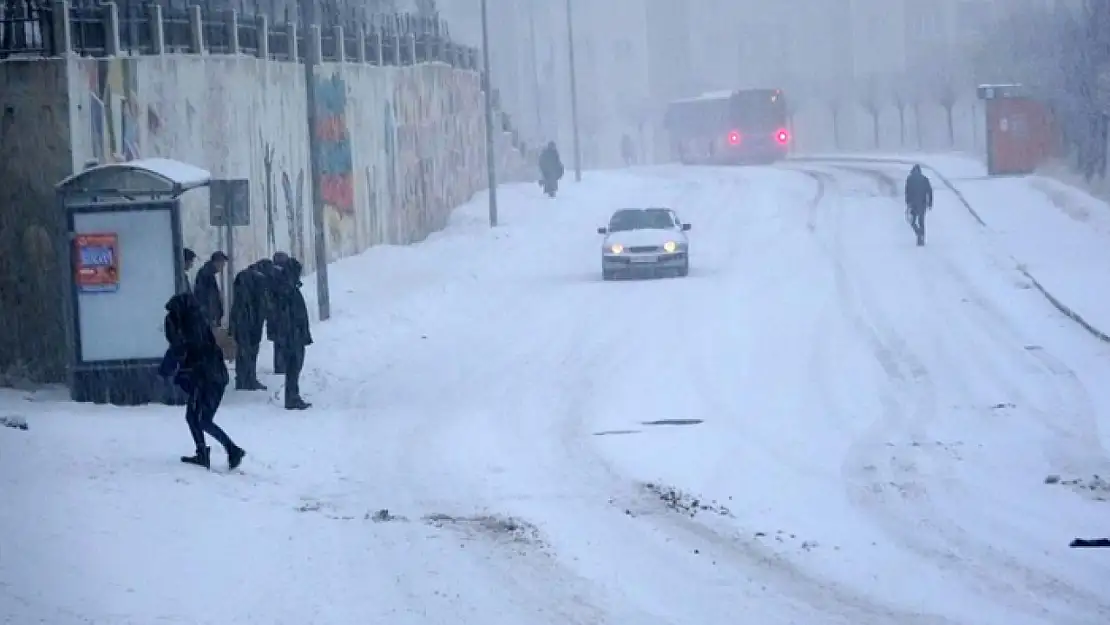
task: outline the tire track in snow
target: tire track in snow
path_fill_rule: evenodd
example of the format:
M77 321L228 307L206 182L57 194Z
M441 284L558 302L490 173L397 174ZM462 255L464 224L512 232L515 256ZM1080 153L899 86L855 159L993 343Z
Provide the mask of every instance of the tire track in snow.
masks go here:
M1063 603L1077 603L1087 606L1086 612L1106 610L1104 602L1049 575L1027 568L1014 558L978 541L930 503L928 490L918 480L917 466L929 462L938 467L951 463L937 454L935 445L926 445L929 422L936 417L935 392L916 399L916 409L908 421L898 418L906 402L884 398L885 416L864 436L860 438L845 463L845 473L851 480L870 485L870 493L856 493L855 502L873 515L890 534L908 548L938 563L943 569L958 572L977 581L980 589L996 597L1005 597L1007 605L1020 605L1028 615L1061 619L1061 614L1052 614L1034 595L1061 597ZM875 355L896 387L929 381L928 372L920 358L912 356L891 330L884 330L881 334L895 339L893 349L880 348ZM951 308L951 297L945 297L931 272L919 271L917 277L929 292L929 301L949 308L940 315L955 322L966 323L966 311ZM882 482L913 486L912 496L894 500L894 506L888 505L879 494L883 491ZM889 441L907 435L911 442L906 460L886 462ZM965 332L966 338L986 335L992 339L988 349L1013 351L1012 339L977 327L975 332ZM963 368L970 375L970 361L947 352L946 368ZM980 358L974 372L991 371L996 379L1013 388L1006 376L992 369L989 362ZM876 309L864 302L861 308L864 323L874 327ZM835 253L844 258L839 223L834 234ZM899 362L906 363L917 376L909 379L900 372ZM923 525L931 530L928 537L908 529ZM964 345L961 354L984 353ZM891 345L884 338L868 332L881 345ZM956 558L956 553L975 554L974 558ZM943 340L933 347L944 353ZM1000 579L999 572L1009 572L1008 579ZM859 294L868 293L864 286L855 290ZM1026 592L1016 592L1013 583ZM1023 352L1018 358L1028 358L1029 354ZM903 506L909 507L901 512L894 510ZM1076 619L1075 624L1090 622ZM883 175L877 172L871 178Z
M770 589L810 609L809 622L840 618L852 623L870 623L886 625L892 622L927 624L948 623L944 619L910 613L883 606L834 581L814 575L775 550L733 530L711 527L666 509L656 498L628 490L627 485L621 488L631 505L657 511L648 519L682 542L726 561L742 575L753 575ZM737 346L721 339L735 320L723 311L707 307L708 317L699 321L699 335L706 343L688 352L698 355L687 364L696 371L691 377L701 389L699 396L710 403L710 412L723 416L729 415L729 409L720 398L729 391L711 382L720 379L720 372L712 369L719 362L711 355ZM780 279L769 272L760 279L740 283L743 290L728 289L731 301L755 302L765 288ZM782 237L757 235L755 240L742 246L745 254L757 259L774 246L782 246ZM602 467L613 483L627 483L610 463L595 453L589 458L576 461ZM568 447L586 431L584 415L588 410L582 409L575 425L567 429L564 436Z

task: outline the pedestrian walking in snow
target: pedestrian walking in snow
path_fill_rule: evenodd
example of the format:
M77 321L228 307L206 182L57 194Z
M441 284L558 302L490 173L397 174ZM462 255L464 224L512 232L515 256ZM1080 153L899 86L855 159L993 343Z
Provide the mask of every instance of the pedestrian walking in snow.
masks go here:
M299 383L306 356L306 347L313 343L307 306L300 289L301 283L302 264L292 257L285 262L279 265L274 286L274 325L275 351L281 354L285 376L284 402L286 410L304 410L312 406L301 397Z
M924 246L926 237L925 217L926 211L932 209L933 201L933 191L930 181L922 172L921 166L915 164L906 180L904 195L911 226L916 234L918 246Z
M281 351L275 332L275 328L277 323L275 318L276 306L270 306L266 321L266 339L272 343L273 351L273 372L277 375L285 375L285 358ZM272 256L271 275L272 287L276 288L276 283L279 273L291 258L287 252L277 251Z
M541 153L538 160L538 164L541 176L540 185L548 196L554 198L557 192L559 180L563 177L565 170L555 143L554 141L550 141Z
M246 454L214 421L229 381L228 371L221 351L202 307L194 294L175 294L165 305L164 333L169 345L158 373L172 379L188 396L186 407L186 419L196 451L193 456L182 456L180 461L211 469L210 448L206 445L205 434L212 436L225 448L230 469L237 469Z

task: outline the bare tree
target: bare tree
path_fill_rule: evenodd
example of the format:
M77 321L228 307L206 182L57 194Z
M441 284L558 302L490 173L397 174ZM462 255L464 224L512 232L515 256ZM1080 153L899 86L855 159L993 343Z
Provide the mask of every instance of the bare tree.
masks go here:
M966 91L961 87L969 87L962 84L952 63L943 61L934 65L934 71L932 77L933 90L937 101L945 110L948 141L950 147L956 147L954 115L954 109L960 97Z
M873 147L878 150L881 146L881 127L880 122L882 109L885 102L881 79L876 75L870 75L863 80L860 86L860 103L871 117L873 136Z
M906 114L911 105L913 100L910 94L910 83L903 76L891 82L892 86L891 90L892 100L898 112L899 118L899 127L900 147L906 147Z

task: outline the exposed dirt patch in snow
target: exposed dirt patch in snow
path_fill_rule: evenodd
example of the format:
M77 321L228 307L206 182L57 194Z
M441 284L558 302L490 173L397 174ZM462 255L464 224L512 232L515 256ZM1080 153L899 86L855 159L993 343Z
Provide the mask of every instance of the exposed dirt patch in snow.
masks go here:
M1049 475L1044 480L1046 484L1066 486L1079 493L1092 498L1098 501L1110 501L1110 481L1095 475L1088 479L1078 478L1065 479L1057 475Z
M457 530L466 535L473 537L483 535L516 543L521 543L539 546L543 546L544 542L537 527L527 522L517 518L498 515L455 516L446 514L431 514L423 517L424 522L437 528L443 529L448 528Z

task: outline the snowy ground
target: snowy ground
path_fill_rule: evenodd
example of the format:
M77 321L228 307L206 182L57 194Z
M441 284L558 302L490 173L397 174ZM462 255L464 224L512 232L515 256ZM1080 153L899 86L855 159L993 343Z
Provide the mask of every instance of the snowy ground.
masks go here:
M774 168L656 168L592 175L551 202L529 184L502 193L502 229L486 229L483 197L457 212L453 227L412 248L381 248L333 267L333 320L317 326L304 387L314 410L288 414L268 394L231 394L219 419L249 452L242 474L206 473L176 461L190 447L180 409L91 407L66 403L57 392L0 394L0 415L25 419L29 429L0 427L0 612L12 624L256 624L699 625L706 623L829 624L1104 625L1110 618L1110 555L1065 547L1073 536L1104 536L1110 528L1110 504L1088 478L1109 474L1107 348L1054 310L1017 270L1007 241L983 230L950 192L938 190L928 248L915 248L901 211L899 167L797 163ZM615 207L670 203L692 224L693 270L688 279L606 283L599 280L597 228ZM660 420L701 420L689 425L649 425Z

